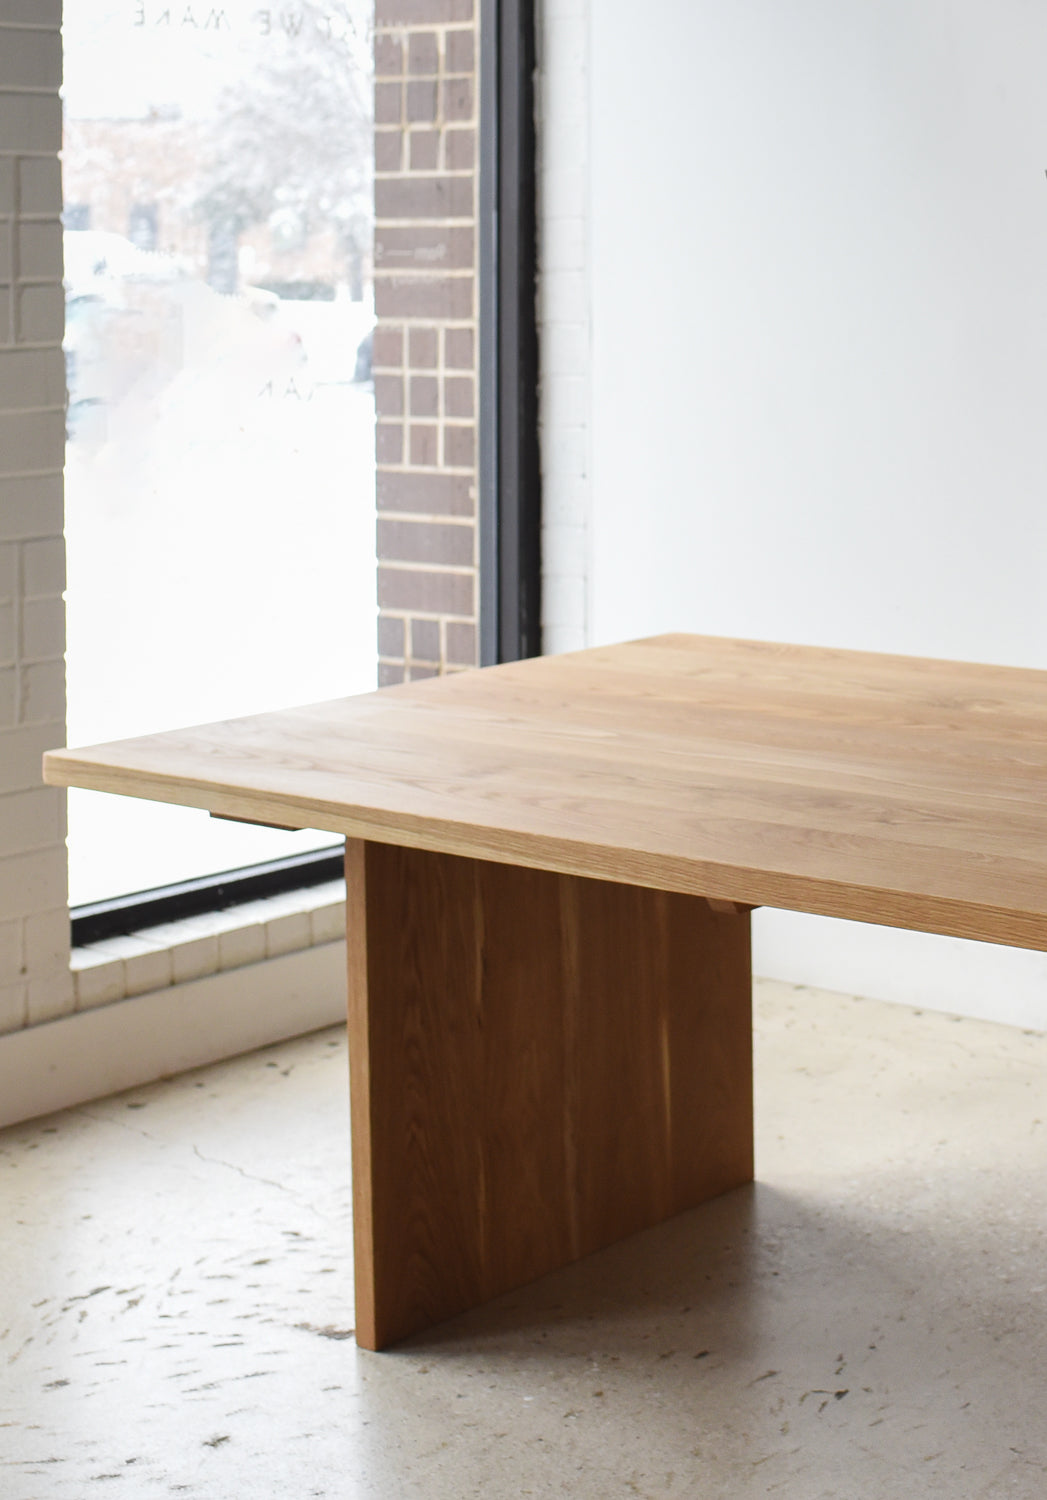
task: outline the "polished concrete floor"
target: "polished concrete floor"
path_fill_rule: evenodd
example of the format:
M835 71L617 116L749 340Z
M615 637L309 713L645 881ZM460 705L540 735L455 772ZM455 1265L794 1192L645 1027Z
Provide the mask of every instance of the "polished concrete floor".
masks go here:
M0 1500L175 1495L224 1500L574 1496L693 1500L1047 1497L1047 1038L1014 1030L764 982L758 993L758 1182L381 1356L357 1352L352 1336L345 1034L328 1031L0 1134Z

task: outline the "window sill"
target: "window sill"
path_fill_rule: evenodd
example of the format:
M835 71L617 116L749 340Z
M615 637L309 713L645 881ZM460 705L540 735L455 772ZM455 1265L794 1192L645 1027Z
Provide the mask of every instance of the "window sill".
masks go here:
M210 913L73 949L71 957L76 1011L85 1011L294 952L340 940L344 937L345 881L333 881Z

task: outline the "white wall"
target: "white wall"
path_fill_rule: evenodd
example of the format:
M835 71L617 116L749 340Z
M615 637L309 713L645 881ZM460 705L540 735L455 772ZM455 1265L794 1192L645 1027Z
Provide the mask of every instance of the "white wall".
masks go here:
M588 640L596 643L673 628L1047 667L1047 443L1042 439L1047 401L1047 8L999 0L650 0L640 18L627 0L602 0L590 7L589 278L578 311L591 320L592 374ZM1047 957L810 918L761 913L756 928L757 969L781 977L1047 1027Z
M537 308L541 355L540 432L543 491L542 555L543 559L542 622L544 652L551 654L584 648L588 633L591 371L589 296L589 0L537 0L538 256L539 268Z

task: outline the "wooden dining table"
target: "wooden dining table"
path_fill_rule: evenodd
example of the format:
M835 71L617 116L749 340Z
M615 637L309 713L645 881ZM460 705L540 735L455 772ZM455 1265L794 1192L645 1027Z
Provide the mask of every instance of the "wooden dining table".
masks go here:
M206 809L216 815L346 836L349 1033L357 1342L377 1350L753 1178L750 910L766 906L1047 950L1047 672L690 635L664 636L448 675L339 700L46 755L46 781Z

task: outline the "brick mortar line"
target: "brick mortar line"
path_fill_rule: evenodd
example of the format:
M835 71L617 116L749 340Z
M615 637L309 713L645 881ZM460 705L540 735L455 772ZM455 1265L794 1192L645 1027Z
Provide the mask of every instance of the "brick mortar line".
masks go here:
M379 569L383 567L408 568L445 573L474 573L478 564L475 559L468 562L447 562L436 560L428 561L409 558L401 558L393 554L382 557L378 564ZM404 523L416 526L436 523ZM407 605L397 607L407 609Z
M474 623L472 616L449 616L417 612L408 617L382 613L384 619L403 619L406 626L408 618L423 623L455 625ZM380 665L402 665L410 662L421 663L433 663L434 658L412 656L409 650L402 655L381 655L378 659ZM442 642L442 651L446 653L446 646ZM446 660L444 655L438 660Z
M24 660L23 652L24 642L24 609L20 605L15 611L16 618L14 636L15 666L13 701L14 724L18 726L22 725L26 699L25 673L21 670ZM25 551L24 544L18 544L16 548L15 569L15 597L17 601L25 601Z
M443 217L435 216L431 218L403 218L383 217L375 220L375 230L376 234L383 229L395 228L410 229L431 229L444 230L448 229L473 228L476 222L474 217ZM375 275L393 274L376 266Z
M426 333L430 331L437 333L442 329L449 329L456 333L466 330L470 333L475 331L475 318L441 318L440 322L415 314L407 315L399 314L382 325L388 329L421 329ZM471 365L429 365L428 368L457 375L475 375L475 368ZM394 375L409 369L419 369L418 365L375 365L375 374Z
M42 601L61 601L64 597L64 591L57 591L53 590L46 592L22 593L18 596L25 602L38 603ZM26 545L21 541L13 545ZM56 655L53 659L58 659Z
M20 158L16 158L12 173L12 212L8 227L8 257L10 272L10 282L8 288L9 313L8 330L11 341L16 345L19 341L20 327L18 285L20 266L20 257L18 251L18 225L20 217L22 196L21 187L21 173L19 169ZM16 718L21 717L16 712Z
M461 521L463 525L473 526L476 518L470 517L451 517L429 513L418 513L378 511L378 519L386 519L413 523L420 522L431 522L448 523Z
M427 573L435 572L465 576L473 576L477 568L477 563L463 564L448 564L435 562L429 563L391 558L379 560L378 567L393 567L407 571ZM398 610L410 609L406 606L395 606ZM47 660L63 660L63 658L50 658Z
M464 329L475 330L477 326L476 317L435 319L418 315L393 315L381 325L387 330L403 327L438 331L442 328L460 331ZM431 368L440 368L464 374L475 374L475 367L445 365ZM396 366L375 366L376 370L395 372L401 370L414 367L400 365Z
M446 517L439 516L429 513L424 513L417 516L405 513L399 513L396 517L397 521L402 521L406 524L431 524L452 525L463 529L470 528L474 525L473 518L460 516ZM380 512L378 519L393 519ZM33 598L46 597L61 597L58 595L40 595Z
M419 465L415 466L406 464L393 465L384 463L377 466L380 472L385 473L403 475L448 475L460 477L465 476L476 476L476 466L453 466Z
M408 118L401 114L399 119L384 119L373 126L374 131L398 132L404 134L414 130L445 133L449 131L469 129L477 129L479 122L478 116L474 115L460 117ZM458 175L474 169L456 168L447 168L442 175ZM387 87L400 85L401 79L386 80L383 86ZM436 82L433 78L420 82ZM433 169L428 169L431 175Z
M454 515L436 510L408 511L391 510L381 506L377 512L378 519L408 519L454 522L462 521L474 523L477 517L459 512ZM382 472L392 477L447 477L452 479L475 478L476 473L474 469L439 470L435 469L395 469Z
M435 23L431 25L375 27L374 42L387 41L409 43L411 38L421 36L435 36L444 44L439 50L446 57L448 37L457 36L475 36L478 29L470 25L443 25ZM408 70L408 60L406 54L402 72L373 73L375 81L423 80L428 81L435 77L477 79L477 70L467 71L413 73ZM410 48L404 45L405 55Z
M4 406L0 413L0 418L7 416L24 416L40 414L62 414L66 411L64 405L49 404L40 406ZM20 345L16 347L19 352L26 347ZM5 349L3 352L12 352Z
M475 223L473 219L464 220L432 219L417 220L383 219L375 223L376 236L385 230L412 230L420 227L426 230L432 229L441 232L472 228ZM476 275L476 267L445 267L433 262L422 265L415 262L413 266L408 262L405 268L409 274L428 275ZM400 268L386 268L380 264L375 266L374 273L376 278L405 274Z
M448 616L419 610L404 614L383 611L383 619L400 623L405 627L405 636L409 639L410 632L406 628L412 622L419 622L425 624L440 624L448 620ZM432 662L440 659L438 658L414 655L409 648L403 655L384 653L379 654L379 661L386 664L409 660L417 662ZM448 623L459 624L464 617L453 617Z
M426 428L446 428L456 432L475 430L477 424L475 419L461 419L438 416L425 416L418 414L389 415L377 412L376 421L385 428L393 428L407 426ZM470 471L475 466L455 465L421 465L402 462L398 464L382 462L379 466L384 470L411 470L438 468L442 470L451 469L457 472ZM387 379L396 377L382 376Z

